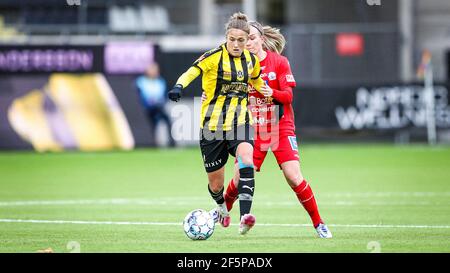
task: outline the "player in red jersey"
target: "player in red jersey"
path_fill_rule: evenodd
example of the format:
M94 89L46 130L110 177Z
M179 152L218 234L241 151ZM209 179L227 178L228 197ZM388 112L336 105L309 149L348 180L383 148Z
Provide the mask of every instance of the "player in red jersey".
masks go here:
M319 238L332 238L331 232L321 219L315 198L310 186L301 173L295 130L294 115L292 104L293 98L293 88L297 86L286 57L280 55L284 48L286 42L279 30L268 26L263 26L257 22L249 22L250 32L247 49L259 58L262 72L261 76L267 85L260 89L264 95L260 94L250 87L249 96L249 108L254 119L255 135L254 152L253 157L255 169L259 172L269 149L272 151L289 185L296 195L298 199L310 216ZM238 193L239 172L235 171L234 177L230 182L224 195L228 210L231 210L234 202L241 197ZM237 161L235 170L239 170Z

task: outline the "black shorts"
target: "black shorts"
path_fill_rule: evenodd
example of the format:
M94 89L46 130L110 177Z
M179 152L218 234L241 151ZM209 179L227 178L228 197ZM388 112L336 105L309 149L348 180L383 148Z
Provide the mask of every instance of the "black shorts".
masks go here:
M245 125L239 126L234 130L228 131L211 131L205 128L200 130L200 147L205 169L209 173L218 170L224 166L227 162L229 154L236 158L236 151L239 144L245 142L254 145L253 136L254 132L252 126L248 124Z

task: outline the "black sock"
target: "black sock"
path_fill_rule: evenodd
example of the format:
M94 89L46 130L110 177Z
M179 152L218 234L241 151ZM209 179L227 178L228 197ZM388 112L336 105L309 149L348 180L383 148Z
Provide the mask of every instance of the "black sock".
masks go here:
M224 191L224 187L218 192L216 193L212 191L208 184L208 190L211 196L216 202L219 205L223 204L225 201L223 195Z
M247 167L239 169L240 176L238 188L238 193L240 208L240 214L241 218L244 214L250 213L253 197L255 185L254 176L254 171L253 167Z

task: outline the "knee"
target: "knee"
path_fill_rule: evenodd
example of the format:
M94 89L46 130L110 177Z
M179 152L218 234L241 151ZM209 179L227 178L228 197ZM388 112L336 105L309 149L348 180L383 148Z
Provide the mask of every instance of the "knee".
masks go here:
M239 162L240 163L248 165L253 165L253 147L251 144L247 143L241 143L238 147L236 153L237 158Z
M253 158L252 154L245 154L240 156L239 156L238 160L239 166L239 168L252 167L253 169Z
M248 149L244 151L241 151L237 156L238 166L239 168L252 167L253 169L253 151L252 149Z
M286 175L285 176L286 180L291 187L295 187L299 185L303 180L303 177L301 173L299 172L288 172L284 174Z

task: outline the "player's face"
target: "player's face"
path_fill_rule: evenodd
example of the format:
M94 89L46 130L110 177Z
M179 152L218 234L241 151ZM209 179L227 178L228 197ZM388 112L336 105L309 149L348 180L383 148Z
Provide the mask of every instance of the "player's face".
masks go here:
M227 50L232 56L237 57L241 56L245 48L248 39L248 35L245 31L238 29L230 29L227 34L227 41L226 46Z
M247 44L246 43L246 48L252 53L258 55L259 52L263 50L263 39L260 33L255 27L251 26L250 27L250 32Z

